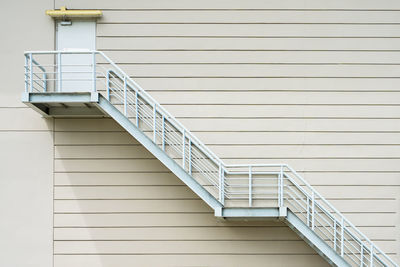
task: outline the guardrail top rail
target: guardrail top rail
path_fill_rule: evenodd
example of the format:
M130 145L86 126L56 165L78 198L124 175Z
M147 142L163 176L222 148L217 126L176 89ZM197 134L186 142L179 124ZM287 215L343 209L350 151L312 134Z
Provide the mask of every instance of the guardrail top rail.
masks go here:
M230 205L236 201L236 205L247 207L288 207L311 229L352 265L357 266L399 266L376 246L323 197L316 191L294 170L286 164L226 164L187 129L149 94L142 88L102 52L98 51L30 51L25 53L25 92L46 92L89 91L101 93L139 128L149 136L158 146L179 163L182 168L201 184L217 199L224 205Z

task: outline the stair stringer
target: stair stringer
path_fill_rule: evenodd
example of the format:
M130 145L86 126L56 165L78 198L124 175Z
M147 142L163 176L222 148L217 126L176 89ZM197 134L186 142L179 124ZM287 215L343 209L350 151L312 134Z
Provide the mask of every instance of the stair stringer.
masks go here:
M223 205L179 165L160 148L147 136L138 128L123 114L99 93L91 93L94 94L98 94L98 102L94 103L99 109L112 118L129 133L170 170L185 184L214 210L218 213L222 209Z
M295 232L311 247L321 256L329 263L333 266L346 267L352 266L346 262L344 258L337 253L323 240L302 221L299 217L295 215L292 211L288 210L287 212L287 216L285 219L285 223Z

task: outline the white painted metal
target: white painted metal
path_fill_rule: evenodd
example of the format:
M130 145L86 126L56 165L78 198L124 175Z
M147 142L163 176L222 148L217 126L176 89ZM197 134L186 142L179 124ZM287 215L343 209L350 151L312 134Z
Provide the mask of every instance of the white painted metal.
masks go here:
M102 52L90 51L73 52L69 51L26 52L26 83L31 87L30 92L44 92L43 85L51 83L60 84L57 79L64 79L64 76L50 76L54 68L63 69L65 66L54 65L39 66L42 68L34 68L35 62L33 58L50 55L56 58L66 55L72 57L84 54L95 55L96 66L91 67L91 77L96 77L97 85L96 91L106 91L108 101L116 108L123 111L126 120L133 118L136 126L143 134L147 133L150 141L163 153L175 162L174 171L178 165L189 176L205 186L200 190L207 191L222 206L228 201L236 201L244 208L252 210L252 207L265 208L288 208L307 228L311 232L320 239L324 241L333 251L352 266L399 266L376 246L322 196L316 191L294 170L286 164L243 164L227 165L180 123L133 80L128 76L106 56ZM94 88L91 83L80 88L89 91ZM198 185L185 178L192 187L198 187ZM234 214L234 210L227 213ZM220 214L225 214L221 209ZM161 139L161 143L156 141Z

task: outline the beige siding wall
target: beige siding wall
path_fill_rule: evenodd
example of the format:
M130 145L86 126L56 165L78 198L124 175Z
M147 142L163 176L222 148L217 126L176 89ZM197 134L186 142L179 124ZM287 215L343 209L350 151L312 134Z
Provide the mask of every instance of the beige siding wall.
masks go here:
M53 259L53 228L53 142L52 121L43 119L35 112L21 103L20 96L24 89L24 58L23 54L24 50L54 49L54 26L51 20L43 15L44 10L53 7L53 1L45 0L39 1L9 1L1 3L0 30L1 37L0 50L0 57L1 61L0 70L1 83L0 88L0 249L0 266L33 267L39 266L51 267Z
M193 1L95 1L57 0L56 7L66 4L70 8L99 8L105 10L97 28L97 46L123 67L146 89L227 162L289 163L385 251L396 258L400 251L399 239L400 153L400 68L400 2L396 1ZM55 193L54 247L55 266L326 266L325 262L290 230L279 222L226 222L216 220L209 208L142 147L110 119L56 119L55 124Z

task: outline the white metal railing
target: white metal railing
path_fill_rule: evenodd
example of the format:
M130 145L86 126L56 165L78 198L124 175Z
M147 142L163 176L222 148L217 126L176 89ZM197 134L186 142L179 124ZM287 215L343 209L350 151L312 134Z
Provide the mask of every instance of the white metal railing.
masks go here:
M225 206L246 207L287 207L293 212L311 229L349 263L353 266L399 266L376 246L336 209L304 180L299 174L286 164L277 164L227 165L187 129L132 79L103 53L99 51L40 51L40 52L25 52L25 92L34 92L96 91L101 93L164 151L179 164L188 173Z

